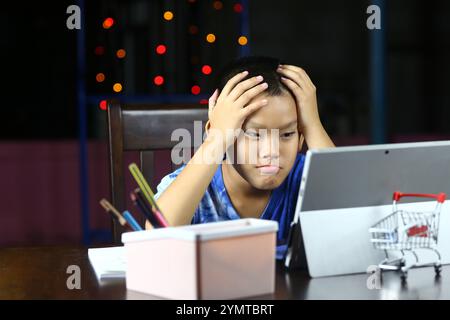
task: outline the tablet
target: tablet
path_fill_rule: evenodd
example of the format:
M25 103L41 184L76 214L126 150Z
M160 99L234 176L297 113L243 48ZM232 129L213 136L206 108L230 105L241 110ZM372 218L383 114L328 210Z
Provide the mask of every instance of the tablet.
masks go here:
M385 253L373 247L368 229L393 212L392 202L393 192L437 194L443 192L450 198L450 141L427 142L358 146L311 150L307 152L296 208L296 212L291 227L285 265L290 268L307 267L311 277L316 277L368 272L369 266L378 265L385 257ZM450 264L450 200L446 200L441 209L437 248L441 254L443 264ZM399 209L418 212L434 210L436 202L421 198L404 198L398 204ZM419 259L424 263L437 258L430 250L419 249Z

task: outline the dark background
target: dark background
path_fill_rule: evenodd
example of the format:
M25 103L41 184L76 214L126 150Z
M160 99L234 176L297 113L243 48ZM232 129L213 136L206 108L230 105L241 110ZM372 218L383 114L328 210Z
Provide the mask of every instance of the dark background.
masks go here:
M237 1L222 0L223 9L213 9L214 1L198 0L180 0L86 1L82 16L84 20L86 70L81 70L77 60L77 40L80 30L68 30L66 26L66 8L75 1L4 2L0 14L0 52L2 100L0 135L2 145L0 154L2 181L0 188L4 205L0 218L3 237L0 245L76 242L81 240L79 179L77 75L86 86L89 153L90 204L95 226L108 227L108 220L97 206L98 197L109 196L108 171L105 139L106 133L105 111L99 108L100 101L112 97L140 101L174 101L199 102L213 92L215 72L228 61L245 53L275 56L305 69L317 87L320 112L325 127L337 145L371 143L371 31L366 28L366 8L374 2L349 0L287 1L254 0L247 3L249 44L244 48L235 43L242 29L242 14L232 11ZM403 1L386 1L386 7L382 12L386 43L385 86L386 90L385 111L386 142L437 140L450 139L450 96L448 89L450 85L450 2L445 0ZM115 25L107 31L101 27L105 17L114 17ZM164 56L155 54L154 47L160 43L165 43L168 49ZM166 82L161 88L153 84L153 76L163 74ZM204 63L213 67L213 73L207 77L199 71ZM208 32L216 33L217 41L210 45L203 39ZM168 22L160 18L165 10L173 11L174 19ZM28 200L30 208L25 205L23 189L29 190L35 198ZM113 93L112 86L116 81L124 85L122 93ZM101 84L94 81L97 72L105 72L106 80ZM125 59L117 59L114 52L120 48L127 50ZM201 87L201 95L192 95L191 88L194 84ZM100 56L94 53L97 46L103 46L106 52ZM198 34L191 34L188 30L191 25L198 26ZM54 190L67 190L61 195L57 195ZM47 227L42 229L38 223L45 223Z
M189 94L191 85L199 81L205 88L205 93L210 92L211 86L195 72L195 66L205 62L218 67L239 54L232 42L238 33L238 20L231 7L237 1L223 1L223 10L212 9L212 1L198 0L191 4L187 1L96 1L86 1L86 46L88 95L111 95L112 79L131 82L123 89L127 95L164 94ZM369 1L277 1L259 0L249 2L249 53L275 56L306 68L317 87L321 110L331 135L367 135L369 123L369 31L365 26ZM3 82L3 119L7 119L0 128L0 136L4 139L71 139L77 137L76 90L76 31L65 28L67 16L66 9L73 1L41 2L5 3L2 7L0 22L1 42L0 58ZM387 70L386 75L388 136L399 134L449 134L448 126L450 97L447 91L449 84L450 2L443 0L425 1L387 1L385 28L387 36ZM212 49L200 36L193 37L186 30L189 24L195 24L202 30L212 30L221 37ZM168 28L156 16L166 8L175 8L176 21ZM167 43L170 49L165 57L154 56L151 44L157 42ZM151 85L151 73L164 72L167 76L166 85L160 88ZM115 58L112 51L120 47L126 48L128 42L135 46L127 51L127 56L122 62ZM109 33L101 28L102 18L113 16L117 23ZM96 70L109 71L107 79L102 85L95 82ZM94 50L97 44L105 45L107 51L103 57L95 57ZM90 110L90 127L95 127L95 111ZM91 130L90 135L94 138L99 130ZM89 109L96 109L97 105L91 105ZM192 58L200 61L192 63Z

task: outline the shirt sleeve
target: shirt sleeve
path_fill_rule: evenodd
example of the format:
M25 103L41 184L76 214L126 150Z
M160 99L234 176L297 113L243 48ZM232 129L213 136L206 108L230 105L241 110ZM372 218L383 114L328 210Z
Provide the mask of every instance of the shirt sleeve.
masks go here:
M157 186L157 192L155 195L155 199L158 199L161 195L169 186L176 178L183 169L185 165L183 165L183 166L179 168L171 173L163 177L159 184Z
M196 224L217 221L221 220L217 212L217 208L219 199L216 199L211 196L211 192L214 194L212 186L210 184L197 207L191 220L191 224ZM161 195L170 185L177 177L186 165L184 165L173 172L163 177L159 184L157 186L157 191L155 195L155 199L158 199Z

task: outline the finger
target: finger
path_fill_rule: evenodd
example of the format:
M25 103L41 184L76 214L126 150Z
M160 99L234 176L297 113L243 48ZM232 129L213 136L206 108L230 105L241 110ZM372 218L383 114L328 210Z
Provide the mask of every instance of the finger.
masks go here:
M299 74L306 73L302 68L288 64L281 64L277 67L283 70L291 70L295 72L298 72Z
M298 94L301 95L304 93L303 89L295 82L289 78L281 77L281 81L296 95Z
M258 85L246 91L235 101L236 105L240 106L241 108L245 106L247 104L255 97L259 94L264 91L268 88L268 84L265 82L263 83Z
M244 108L240 110L241 114L246 118L247 117L251 114L258 110L264 106L268 103L267 99L263 99L261 100L260 100L250 104Z
M210 107L215 105L218 95L218 91L220 90L216 89L213 94L209 99L208 102L209 100L209 105Z
M300 87L305 89L308 87L307 80L306 82L299 73L290 69L284 68L282 68L277 70L281 75L292 80L297 83Z
M237 84L248 75L248 71L244 71L244 72L239 73L232 77L227 83L224 87L222 91L219 96L219 98L222 98L228 96L231 91L236 85Z
M304 69L296 66L290 65L281 65L281 68L284 69L291 70L299 73L300 76L304 79L306 83L312 86L314 86L313 82L312 81L309 76Z
M279 66L282 68L285 69L290 69L294 71L299 72L303 71L303 69L297 66L285 64Z
M210 115L214 106L215 106L218 95L218 89L216 89L211 97L209 98L208 103L208 117L210 117Z
M303 76L306 75L306 72L301 68L297 66L291 65L280 65L279 67L282 69L293 70L291 71L297 72Z
M231 92L230 91L229 97L232 101L236 101L247 91L251 88L255 87L256 85L262 81L263 81L263 77L261 76L256 76L241 82L235 86Z

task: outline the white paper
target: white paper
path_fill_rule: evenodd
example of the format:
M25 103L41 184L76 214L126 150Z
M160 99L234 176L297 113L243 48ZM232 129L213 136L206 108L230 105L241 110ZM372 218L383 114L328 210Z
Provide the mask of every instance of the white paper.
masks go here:
M122 245L118 247L96 248L88 248L88 257L97 277L97 279L101 280L109 278L124 278L126 269L125 249Z

